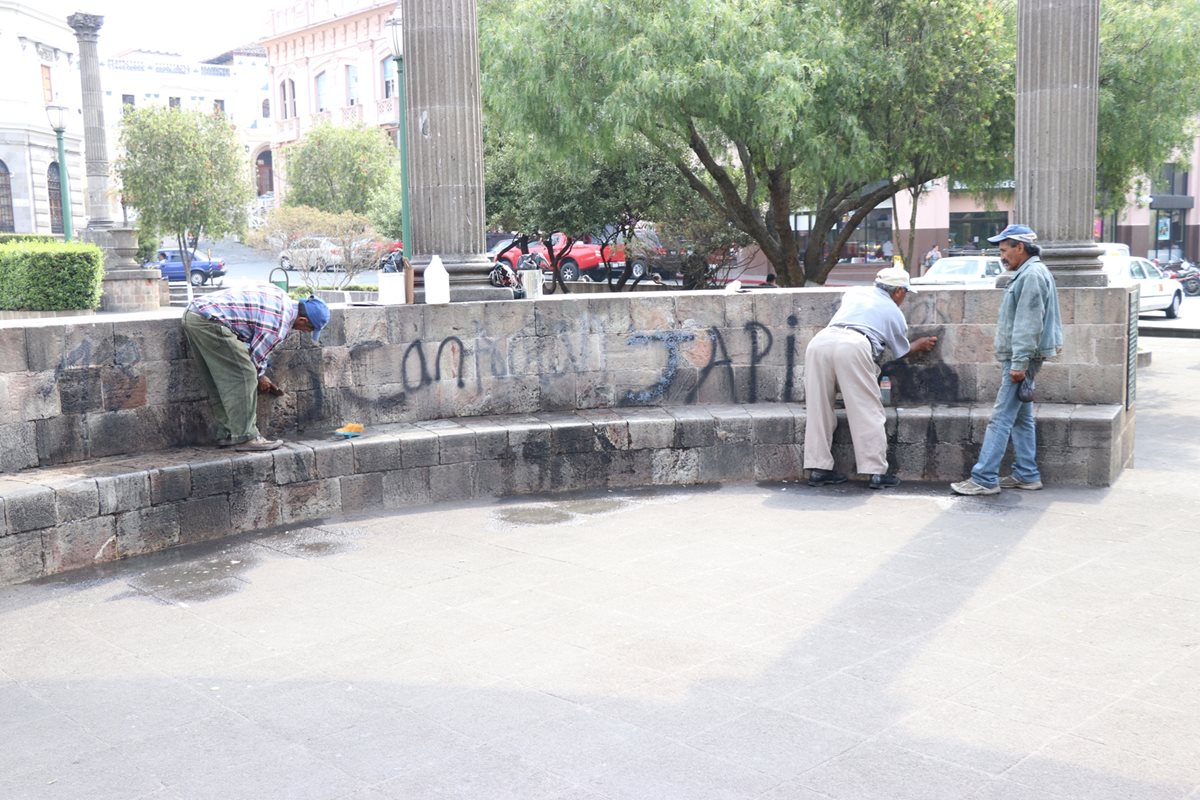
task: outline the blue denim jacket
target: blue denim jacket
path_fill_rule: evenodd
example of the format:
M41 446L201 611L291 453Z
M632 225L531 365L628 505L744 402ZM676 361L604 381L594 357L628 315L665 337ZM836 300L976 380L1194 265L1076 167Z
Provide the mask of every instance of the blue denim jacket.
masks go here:
M1061 349L1063 342L1063 331L1055 281L1053 276L1038 256L1032 256L1018 268L1006 289L1001 302L994 341L995 356L1000 362L1011 361L1013 370L1026 370L1030 360L1056 356Z

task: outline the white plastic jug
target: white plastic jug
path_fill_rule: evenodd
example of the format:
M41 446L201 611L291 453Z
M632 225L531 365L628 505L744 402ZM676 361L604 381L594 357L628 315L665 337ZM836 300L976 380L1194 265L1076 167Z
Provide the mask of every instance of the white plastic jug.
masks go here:
M434 255L424 271L425 304L444 304L450 302L449 276L439 255Z

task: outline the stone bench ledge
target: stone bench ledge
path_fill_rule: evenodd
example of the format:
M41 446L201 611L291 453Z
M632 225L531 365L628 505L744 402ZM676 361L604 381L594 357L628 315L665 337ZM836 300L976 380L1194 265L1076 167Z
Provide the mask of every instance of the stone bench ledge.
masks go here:
M185 448L24 471L0 478L0 585L231 534L302 523L328 517L454 500L589 488L797 479L803 474L804 405L765 402L761 404L614 408L477 417L371 426L362 437L345 440L314 436L290 441L273 453L246 453L208 448ZM1038 405L1039 459L1047 484L1109 485L1132 448L1132 417L1121 406ZM986 429L991 406L935 406L888 408L891 467L907 480L955 481L968 473ZM853 452L842 410L833 447L838 468L852 473Z

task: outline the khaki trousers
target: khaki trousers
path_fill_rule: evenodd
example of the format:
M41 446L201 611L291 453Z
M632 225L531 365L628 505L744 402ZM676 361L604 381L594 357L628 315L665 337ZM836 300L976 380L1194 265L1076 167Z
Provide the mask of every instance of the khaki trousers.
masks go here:
M182 327L203 379L209 391L216 423L218 441L238 443L255 439L259 434L256 422L258 375L246 344L240 341L229 328L218 322L207 319L191 311L186 311L183 316Z
M834 405L836 392L840 389L846 410L855 453L857 472L861 474L884 474L888 471L885 414L877 382L879 370L873 359L870 342L863 334L843 328L832 327L821 330L811 341L806 349L805 366L806 419L804 464L806 468L829 470L835 468L831 448L836 422Z

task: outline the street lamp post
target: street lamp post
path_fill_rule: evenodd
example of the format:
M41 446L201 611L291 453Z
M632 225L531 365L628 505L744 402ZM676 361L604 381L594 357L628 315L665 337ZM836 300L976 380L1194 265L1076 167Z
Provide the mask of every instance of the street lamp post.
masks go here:
M70 242L73 236L70 197L69 180L67 172L64 138L68 110L65 106L53 105L47 105L46 110L50 125L56 134L57 140L60 187L60 196L64 241Z
M396 63L397 99L399 109L398 120L398 142L400 157L401 187L401 220L403 245L405 256L411 260L414 253L414 243L412 237L409 197L407 113L403 49L403 25L402 12L398 4L394 16L385 23L391 34L393 57Z

